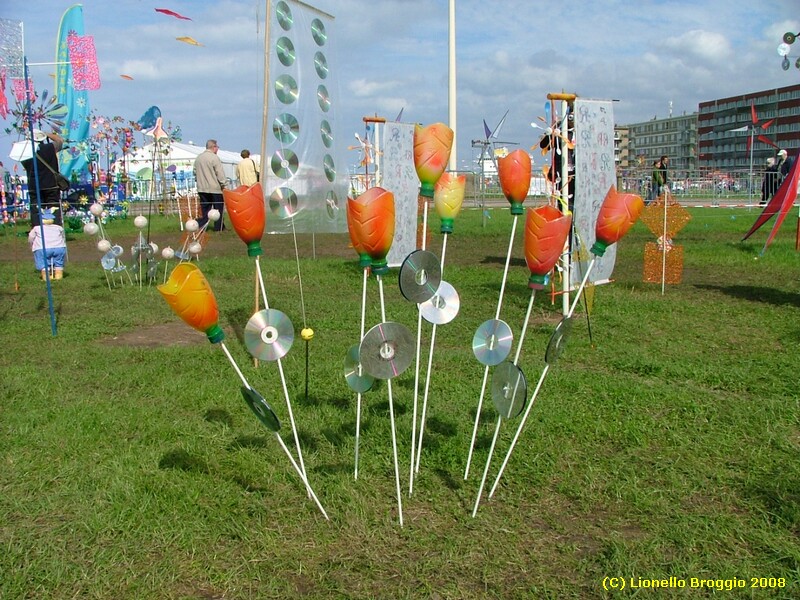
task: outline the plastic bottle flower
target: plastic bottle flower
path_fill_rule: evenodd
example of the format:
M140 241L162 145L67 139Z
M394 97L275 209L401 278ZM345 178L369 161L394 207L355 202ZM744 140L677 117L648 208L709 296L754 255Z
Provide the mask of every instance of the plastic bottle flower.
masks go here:
M355 247L359 253L363 252L370 257L372 271L377 275L382 275L388 271L388 266L385 258L392 244L395 227L395 213L394 196L391 192L379 187L373 187L354 199L348 198L348 210L350 233Z
M531 158L523 149L518 149L504 157L498 159L497 163L499 179L503 193L511 205L511 215L519 215L523 213L522 204L527 196L529 190L531 178Z
M603 256L607 248L620 240L637 221L644 207L644 202L640 196L629 193L619 194L613 184L609 189L604 199L599 212L595 227L596 239L590 251L597 256Z
M247 246L248 256L257 256L263 253L260 243L264 231L266 219L266 211L262 188L260 182L249 187L240 186L234 190L223 189L223 195L225 206L234 229L238 235Z
M157 287L159 291L172 309L186 324L206 334L210 342L215 343L221 342L224 338L224 333L218 324L219 315L217 303L210 285L201 271L195 264L185 262L176 266L166 283Z
M533 289L543 289L549 281L549 274L563 251L566 239L569 232L572 220L572 215L563 213L553 206L545 205L534 209L529 209L527 213L524 243L525 259L531 274L529 278L529 287Z
M371 266L371 259L369 255L365 250L358 236L358 230L359 224L357 220L357 206L352 198L348 197L346 214L347 218L348 231L352 245L359 256L359 266L365 268Z
M458 175L451 173L443 173L437 182L434 189L434 205L437 212L441 219L441 233L453 233L453 226L454 218L457 216L461 209L465 193L466 183L466 175Z
M455 132L443 123L436 123L425 127L416 124L414 134L414 159L416 171L421 183L420 195L430 198L434 196L434 186L444 172L448 163Z

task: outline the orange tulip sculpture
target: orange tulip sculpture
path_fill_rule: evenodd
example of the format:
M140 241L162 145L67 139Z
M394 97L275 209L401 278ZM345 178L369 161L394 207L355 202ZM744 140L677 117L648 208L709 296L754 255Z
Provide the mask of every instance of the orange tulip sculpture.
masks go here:
M348 231L352 246L359 256L359 266L366 270L370 267L372 261L369 254L365 250L360 240L360 224L359 219L361 211L359 205L352 198L348 197L346 215L347 219Z
M446 234L452 233L454 220L460 211L463 203L466 185L466 175L458 175L451 173L443 173L437 182L434 189L434 206L441 219L441 233Z
M262 187L259 182L251 186L240 186L234 190L223 189L224 203L233 227L240 239L246 244L248 257L260 256L263 252L260 244L264 231L266 219L266 210Z
M614 185L609 188L599 211L595 229L596 239L590 251L596 256L603 256L607 248L621 239L638 220L644 208L644 202L640 196L629 193L618 193Z
M177 265L173 270L167 282L156 287L170 307L185 323L197 330L205 333L211 343L218 343L223 341L225 336L223 331L218 324L219 315L217 302L211 287L200 269L193 263L184 262Z
M436 123L425 127L417 125L414 132L414 157L415 167L421 184L420 195L430 198L434 197L435 185L446 169L450 156L454 135L453 130L443 123Z
M519 149L497 160L498 175L503 193L511 205L511 215L523 215L522 204L527 196L530 186L532 166L530 156L523 149Z
M524 242L525 258L530 274L528 286L532 289L544 289L549 281L549 274L563 251L566 238L570 230L572 215L563 213L551 205L545 205L534 209L529 209L527 213Z
M372 272L377 275L383 275L389 271L386 258L393 240L395 225L395 213L394 196L391 192L379 187L373 187L354 199L348 198L348 223L354 246L361 255L362 250L370 259Z

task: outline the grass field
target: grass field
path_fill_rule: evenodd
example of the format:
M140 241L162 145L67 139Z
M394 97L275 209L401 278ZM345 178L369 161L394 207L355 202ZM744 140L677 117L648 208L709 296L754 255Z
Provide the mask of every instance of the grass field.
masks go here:
M343 355L359 338L361 274L346 235L299 236L304 308L291 236L266 236L262 264L270 306L290 315L297 335L304 322L315 330L306 373L305 346L298 336L282 363L310 482L331 519L324 520L272 434L255 418L239 394L240 380L220 348L178 320L155 289L128 285L109 288L94 243L81 233L69 236L70 259L65 280L52 282L57 334L52 336L48 300L24 238L5 228L0 235L0 598L10 599L523 598L677 597L800 598L800 437L797 380L800 363L800 254L794 251L794 213L771 248L761 257L765 230L740 243L758 212L745 208L688 209L693 218L674 241L685 248L683 283L666 287L642 283L643 245L654 237L641 223L620 243L613 283L596 288L589 321L581 306L562 358L549 372L496 494L471 515L497 416L487 394L470 476L463 475L484 369L472 355L471 339L478 324L495 316L512 216L497 207L483 228L479 211L464 210L448 243L445 278L459 291L461 306L457 319L437 329L423 454L412 497L408 493L414 367L392 381L405 523L399 527L386 382L363 395L359 479L354 479L355 395L343 379ZM282 438L295 451L276 362L254 366L241 338L254 307L254 264L232 231L213 237L198 263L215 291L227 345L248 381L266 397L283 423ZM544 366L544 351L560 315L561 299L539 292L519 363L532 390ZM501 314L518 336L530 296L519 228ZM385 280L387 318L416 330L416 308L401 298L394 271ZM161 246L178 244L177 220L157 216L151 222L153 239ZM136 233L130 219L108 225L110 239L129 249ZM490 484L518 423L504 422L490 472ZM367 327L380 322L377 282L369 281ZM442 236L434 232L431 249L439 254ZM424 325L423 358L432 329Z

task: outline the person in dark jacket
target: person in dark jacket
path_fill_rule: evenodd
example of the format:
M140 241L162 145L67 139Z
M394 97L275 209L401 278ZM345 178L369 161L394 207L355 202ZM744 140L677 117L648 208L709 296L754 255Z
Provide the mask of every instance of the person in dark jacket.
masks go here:
M59 171L57 154L63 148L63 139L55 133L45 133L39 130L34 130L34 157L21 161L26 173L30 204L30 221L31 227L38 227L40 223L39 204L43 211L49 210L54 213L56 224L63 225L61 206L61 192L57 184L55 173ZM34 159L37 163L34 169Z

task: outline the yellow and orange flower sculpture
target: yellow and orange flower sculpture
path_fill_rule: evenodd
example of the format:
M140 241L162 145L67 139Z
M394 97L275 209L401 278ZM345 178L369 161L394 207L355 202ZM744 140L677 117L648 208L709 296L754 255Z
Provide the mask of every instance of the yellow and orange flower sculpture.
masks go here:
M246 244L248 256L257 256L263 253L260 243L263 236L266 219L266 211L262 188L260 182L250 186L241 186L233 190L223 190L224 203L234 229L242 241Z
M224 333L218 324L219 314L217 302L210 285L203 274L197 266L191 263L180 263L175 267L166 283L156 287L173 311L188 325L206 334L210 342L215 343L221 342L224 338Z
M454 137L454 131L442 123L436 123L425 127L417 125L414 132L414 159L416 171L421 183L420 195L429 198L434 197L434 186L446 169L450 154Z
M525 256L527 265L531 273L529 280L529 287L533 289L543 289L549 281L549 274L563 251L566 239L571 227L572 219L571 214L564 214L553 206L546 205L533 209L529 209L527 213L524 243Z
M527 196L530 186L532 166L530 156L521 148L497 160L498 175L503 193L511 205L511 215L519 215L523 214L522 204Z
M434 205L437 212L441 219L441 232L445 234L452 233L454 220L460 211L463 203L466 186L466 175L458 175L451 173L443 173L435 185L434 194Z
M354 199L348 197L348 224L352 242L359 254L363 253L370 257L372 272L379 276L389 271L386 258L392 243L395 227L395 213L394 196L391 192L379 187L373 187Z
M640 196L629 193L618 193L614 185L609 188L599 211L595 229L596 240L590 251L597 256L603 256L607 248L621 239L636 222L644 209L644 202Z

